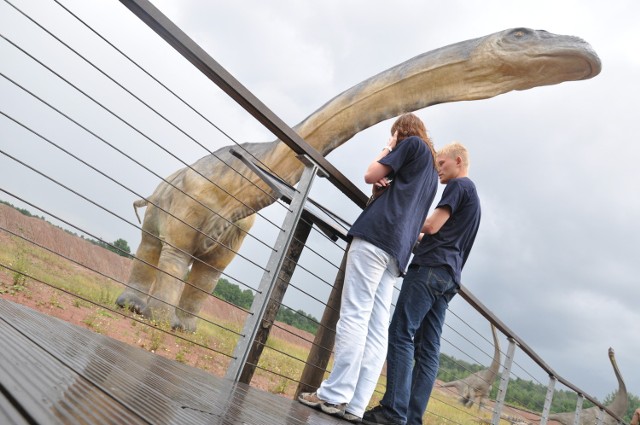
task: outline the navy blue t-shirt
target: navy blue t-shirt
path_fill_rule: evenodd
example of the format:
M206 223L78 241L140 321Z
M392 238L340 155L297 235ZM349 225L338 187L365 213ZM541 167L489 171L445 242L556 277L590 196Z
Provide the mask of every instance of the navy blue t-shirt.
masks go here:
M441 199L436 208L448 206L452 212L449 218L438 232L432 235L425 235L414 253L412 264L417 264L422 266L441 267L447 268L455 281L459 286L461 279L461 272L470 252L476 236L480 221L481 213L480 203L474 183L467 177L450 180L445 188Z
M396 258L400 272L404 271L408 263L412 248L416 241L437 191L438 176L434 166L433 156L429 148L423 140L414 135L401 141L393 151L377 162L391 167L393 180L390 186L374 201L365 208L350 229L349 236L364 239Z

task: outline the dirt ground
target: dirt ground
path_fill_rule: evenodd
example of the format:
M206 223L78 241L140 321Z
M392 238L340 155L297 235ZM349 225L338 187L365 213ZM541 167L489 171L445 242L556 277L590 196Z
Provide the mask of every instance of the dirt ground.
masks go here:
M229 362L228 357L197 345L187 343L178 336L193 339L194 335L179 333L167 333L148 327L141 317L132 315L114 306L112 310L102 309L51 287L34 281L28 281L24 290L15 291L11 275L4 269L0 269L0 297L26 306L45 314L141 348L167 358L200 368L218 376L224 376ZM279 322L271 331L274 337L302 347L310 348L313 335ZM226 322L231 318L243 319L241 311L213 297L204 309L211 316L224 317ZM255 373L251 385L261 389L272 392L275 386L281 385L281 378L265 376L265 373ZM293 384L289 384L283 392L292 394ZM223 352L228 352L225 347L212 347Z

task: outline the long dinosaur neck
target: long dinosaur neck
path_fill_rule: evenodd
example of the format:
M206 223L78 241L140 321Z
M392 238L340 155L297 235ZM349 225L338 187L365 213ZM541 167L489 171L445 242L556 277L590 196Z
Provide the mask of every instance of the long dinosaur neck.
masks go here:
M621 416L626 412L628 405L628 396L626 386L617 365L613 351L614 350L610 350L609 355L612 366L615 374L618 381L619 387L615 397L611 403L607 407L620 416Z
M468 57L450 53L443 54L442 51L456 50L453 45L424 54L385 71L358 84L335 97L294 127L295 131L310 145L325 156L363 130L385 120L438 103L487 98L511 90L505 85L499 90L492 88L479 90L487 84L470 84L468 79L473 72L475 81L490 80L482 78L492 72L485 68L479 67L473 68L468 62ZM292 179L296 180L302 172L302 166L285 144L278 141L277 154L269 156L267 164L287 180L286 174L291 174Z
M493 90L475 96L468 83L470 74L474 74L478 78L478 72L487 72L481 68L472 73L467 57L462 57L458 54L443 55L441 51L454 50L452 45L412 59L368 79L338 95L317 110L294 128L309 144L324 155L326 155L361 131L385 120L439 103L489 97L498 94ZM481 76L477 81L483 81Z
M494 346L494 356L491 364L489 370L492 374L494 378L498 373L500 365L500 358L501 358L499 341L496 329L492 323L491 327L493 336Z

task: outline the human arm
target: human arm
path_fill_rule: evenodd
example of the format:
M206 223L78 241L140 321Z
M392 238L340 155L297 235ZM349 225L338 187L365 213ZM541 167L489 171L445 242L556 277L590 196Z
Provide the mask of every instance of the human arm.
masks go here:
M393 150L397 144L397 130L390 138L387 145L370 164L365 172L364 179L367 184L374 184L374 192L378 186L378 188L386 186L389 183L382 179L394 170L389 165L381 164L379 161Z
M445 206L438 207L427 217L420 232L425 234L430 235L437 233L447 221L451 215L451 208L447 205L443 205Z

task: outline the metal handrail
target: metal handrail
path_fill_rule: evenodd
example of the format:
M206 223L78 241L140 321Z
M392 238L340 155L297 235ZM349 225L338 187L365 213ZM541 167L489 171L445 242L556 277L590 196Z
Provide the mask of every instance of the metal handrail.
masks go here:
M514 332L498 318L462 284L459 293L474 309L484 317L498 329L508 338L514 340L519 347L537 364L548 373L549 377L555 379L581 396L585 398L620 422L624 423L622 419L601 403L595 398L561 376L545 363L539 355Z
M206 76L217 85L248 112L295 152L300 155L306 155L311 159L325 172L332 183L355 203L363 209L366 204L368 197L316 150L312 147L217 62L168 18L147 0L120 0L122 4L137 16Z

